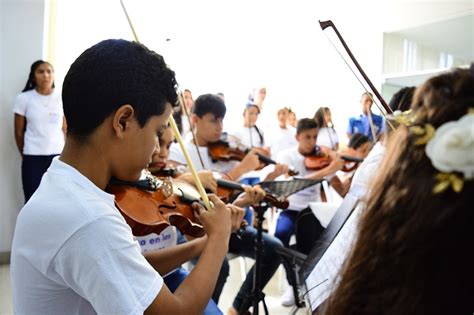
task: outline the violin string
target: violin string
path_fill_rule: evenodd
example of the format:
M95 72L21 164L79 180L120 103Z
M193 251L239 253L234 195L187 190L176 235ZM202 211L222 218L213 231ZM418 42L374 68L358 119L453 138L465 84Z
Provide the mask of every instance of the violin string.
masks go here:
M350 65L331 39L329 37L323 29L323 33L331 44L347 66L359 82L363 88L367 93L371 93L369 91ZM377 102L375 100L370 94L367 94L368 96L376 106L384 117L386 116L385 112L382 110L382 106ZM393 125L386 119L386 121L390 127L394 130L395 129Z

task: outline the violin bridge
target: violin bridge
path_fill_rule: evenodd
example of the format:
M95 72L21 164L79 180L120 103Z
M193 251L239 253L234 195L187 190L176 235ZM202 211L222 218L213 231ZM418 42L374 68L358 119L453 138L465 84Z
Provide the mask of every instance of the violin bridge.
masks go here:
M163 193L166 198L170 197L173 193L173 185L170 179L166 179L162 181L162 183Z

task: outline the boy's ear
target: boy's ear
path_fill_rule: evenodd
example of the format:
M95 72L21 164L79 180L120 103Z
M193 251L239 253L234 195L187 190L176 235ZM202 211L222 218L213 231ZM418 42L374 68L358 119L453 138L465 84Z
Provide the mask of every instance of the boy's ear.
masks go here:
M196 114L192 114L190 118L192 123L195 124L198 122L199 118Z
M131 123L134 118L134 110L132 106L128 104L127 104L120 107L115 111L113 119L113 129L116 135L120 137L122 137L125 131L127 131L130 126Z
M300 135L299 134L295 134L295 138L297 141L298 143L300 140Z

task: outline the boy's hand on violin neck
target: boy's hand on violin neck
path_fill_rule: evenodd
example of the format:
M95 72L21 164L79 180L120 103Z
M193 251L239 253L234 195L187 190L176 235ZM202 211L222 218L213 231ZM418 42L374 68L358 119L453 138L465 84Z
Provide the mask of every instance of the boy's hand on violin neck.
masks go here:
M281 175L288 174L289 169L288 165L284 164L277 163L274 167L274 170L267 175L265 179L266 180L273 180Z
M259 151L256 149L252 149L242 160L240 164L244 171L244 173L250 171L257 169L260 165L260 161L257 155L255 154Z
M204 187L204 188L208 189L214 193L217 191L217 182L212 172L208 170L203 170L205 171L199 171L198 174L199 177Z
M228 246L228 243L231 231L231 211L217 196L213 194L209 194L209 199L213 206L211 209L207 210L199 204L195 203L193 205L196 215L201 222L207 233L209 240L218 240L227 246Z
M231 214L231 232L235 232L239 230L241 228L243 219L245 214L245 209L242 208L231 204L227 204L226 206L229 210Z
M257 204L265 198L266 192L258 185L254 186L254 187L246 185L242 185L244 192L235 200L233 204L240 207L247 207L252 205Z
M217 191L217 182L214 177L211 171L205 170L203 171L199 171L198 174L200 180L204 188L214 193ZM180 179L184 180L190 184L195 186L195 182L193 177L191 173L185 173L180 176Z
M345 163L345 161L338 155L334 155L331 162L328 167L330 171L331 171L334 173L339 170L340 170L344 167Z

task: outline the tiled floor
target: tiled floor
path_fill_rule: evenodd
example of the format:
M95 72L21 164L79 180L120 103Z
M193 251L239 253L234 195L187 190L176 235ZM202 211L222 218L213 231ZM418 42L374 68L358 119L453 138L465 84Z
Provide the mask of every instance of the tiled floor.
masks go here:
M269 310L269 314L283 315L292 313L293 309L281 306L279 299L286 287L285 272L279 269L264 290L266 296L265 300ZM225 313L232 303L233 299L241 284L241 270L239 264L239 259L234 259L230 261L231 268L230 274L220 299L219 306ZM10 281L10 270L8 265L2 265L0 268L0 315L8 315L13 314ZM296 314L308 314L308 311L304 309L299 309ZM253 263L251 259L245 259L249 269ZM264 314L263 307L260 307L260 314Z
M269 314L278 314L276 315L292 314L294 310L292 307L283 307L280 303L280 298L288 285L283 267L280 267L264 289L265 297L265 301L269 311ZM241 275L241 270L239 264L239 259L234 259L230 261L230 274L228 278L219 302L219 306L224 313L225 314L227 310L232 304L234 298L239 289L242 282ZM301 315L302 314L309 314L311 313L304 309L299 309L295 314ZM248 270L252 265L254 260L246 258L246 262ZM264 314L263 306L260 303L259 314Z

